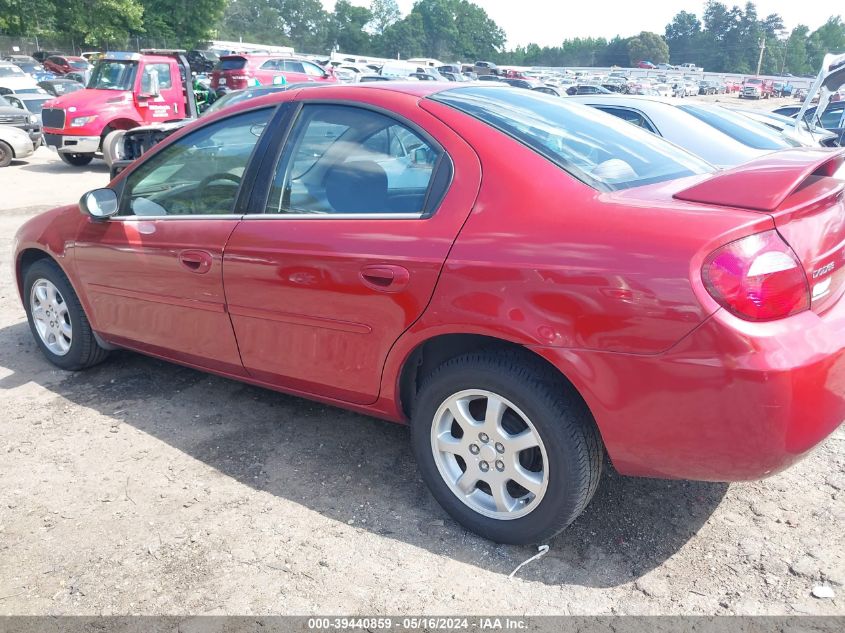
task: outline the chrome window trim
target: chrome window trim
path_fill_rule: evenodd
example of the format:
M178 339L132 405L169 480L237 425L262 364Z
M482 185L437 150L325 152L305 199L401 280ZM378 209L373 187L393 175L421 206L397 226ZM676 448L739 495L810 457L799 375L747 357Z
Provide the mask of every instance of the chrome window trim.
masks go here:
M181 221L188 220L209 220L213 219L228 220L239 220L244 216L241 214L186 214L182 215L159 215L141 216L137 215L125 216L111 216L108 221L119 221L123 222L130 221L146 221L169 220L177 220Z
M360 220L383 219L391 220L404 219L426 219L423 213L274 213L270 214L264 213L250 214L243 216L244 221L264 220L269 219L277 220L292 219L327 220L341 220L345 219L354 220Z

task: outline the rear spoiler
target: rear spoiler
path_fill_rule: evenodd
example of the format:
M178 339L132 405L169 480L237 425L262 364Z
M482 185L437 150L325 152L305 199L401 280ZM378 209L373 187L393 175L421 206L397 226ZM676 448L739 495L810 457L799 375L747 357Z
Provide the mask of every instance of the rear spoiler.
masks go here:
M686 201L712 205L726 206L765 212L773 212L811 176L833 176L845 161L845 149L832 150L821 148L796 148L773 153L728 170L718 172L711 177L691 187L674 194L674 198Z

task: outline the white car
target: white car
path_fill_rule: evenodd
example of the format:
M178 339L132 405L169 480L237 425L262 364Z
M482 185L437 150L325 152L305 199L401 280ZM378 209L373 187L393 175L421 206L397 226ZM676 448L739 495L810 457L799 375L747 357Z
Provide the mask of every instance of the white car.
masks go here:
M727 126L718 117L719 112L730 113L709 104L689 104L682 100L647 96L602 95L570 96L569 100L591 106L659 135L716 166L724 168L738 165L768 153L796 145L783 140L772 130L749 119L744 127L741 123Z
M661 83L654 86L654 88L658 95L662 97L674 97L674 92L673 88L669 85L665 83Z
M24 158L33 154L34 150L33 143L29 136L26 132L15 127L4 125L0 125L0 168L8 166L13 159L17 159Z
M41 91L34 79L15 64L7 62L0 62L0 94L10 91L16 93L37 93Z

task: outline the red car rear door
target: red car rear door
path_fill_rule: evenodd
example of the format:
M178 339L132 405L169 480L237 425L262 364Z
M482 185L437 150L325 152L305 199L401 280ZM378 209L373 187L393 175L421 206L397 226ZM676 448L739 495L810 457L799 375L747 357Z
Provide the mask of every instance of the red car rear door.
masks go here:
M289 135L280 129L278 139L288 138L285 146L263 163L256 181L265 183L250 206L265 212L246 216L231 235L223 258L227 302L244 366L252 377L272 385L355 403L371 403L377 399L385 357L395 341L423 312L433 292L446 256L473 204L479 188L481 173L477 155L451 130L417 106L412 96L373 93L358 98L374 100L369 104L305 103Z
M251 154L275 109L267 107L217 121L186 134L140 164L123 182L119 214L107 221L87 221L79 233L73 256L94 329L115 344L228 373L244 373L225 305L222 270L223 252L227 239L240 221L244 196L240 184L250 173Z

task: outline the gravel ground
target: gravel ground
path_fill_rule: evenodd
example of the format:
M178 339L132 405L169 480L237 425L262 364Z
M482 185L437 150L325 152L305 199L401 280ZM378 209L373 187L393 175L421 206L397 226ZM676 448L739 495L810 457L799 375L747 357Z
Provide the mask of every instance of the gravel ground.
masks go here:
M99 160L84 170L69 169L44 149L31 160L0 171L0 248L4 254L0 271L0 479L0 614L218 614L409 613L464 614L845 614L845 426L792 470L764 481L731 485L624 478L609 470L586 514L554 541L548 554L509 579L508 574L536 550L524 547L498 546L464 531L435 504L418 477L403 427L248 386L130 353L116 353L104 364L85 373L65 373L49 365L32 342L8 267L12 235L20 224L44 206L75 200L85 190L104 184L108 172ZM811 593L819 584L832 587L835 598L817 599Z

